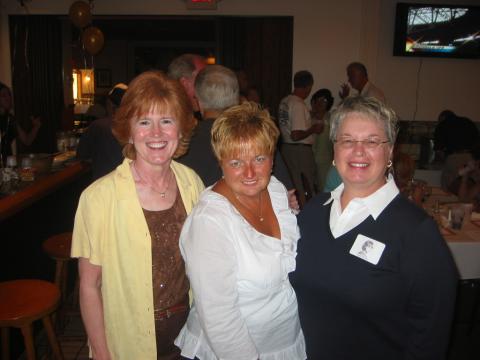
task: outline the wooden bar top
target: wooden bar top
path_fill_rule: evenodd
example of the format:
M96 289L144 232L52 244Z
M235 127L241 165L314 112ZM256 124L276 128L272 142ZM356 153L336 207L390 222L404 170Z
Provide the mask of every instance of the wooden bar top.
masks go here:
M0 199L0 222L17 213L28 206L51 193L60 187L76 179L90 170L90 164L83 162L75 162L58 171L42 176L37 179L17 192Z

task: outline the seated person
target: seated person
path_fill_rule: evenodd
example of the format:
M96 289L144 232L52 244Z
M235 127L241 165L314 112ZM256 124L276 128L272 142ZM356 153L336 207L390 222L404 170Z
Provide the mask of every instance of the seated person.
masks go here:
M480 145L477 145L472 152L472 159L463 167L458 170L458 176L450 183L449 189L451 192L457 195L460 201L474 204L474 211L480 211Z
M454 184L459 175L459 171L467 166L473 159L471 152L463 151L461 152L456 152L447 156L442 169L441 178L441 185L443 190L450 192L456 192Z
M10 155L15 155L17 152L17 138L23 145L27 146L31 145L35 139L41 126L40 116L31 116L30 118L32 126L30 131L25 131L16 120L12 113L13 103L11 90L4 84L0 82L0 165L2 165L6 162L6 158Z
M401 193L418 205L421 205L423 197L424 188L427 184L419 182L415 182L413 178L415 170L415 162L411 156L407 154L399 152L395 152L393 158L393 173L395 182Z
M478 129L471 119L465 117L459 116L449 110L445 110L440 113L438 120L439 121L434 132L434 148L438 160L442 160L454 153L469 151L478 143L480 138Z

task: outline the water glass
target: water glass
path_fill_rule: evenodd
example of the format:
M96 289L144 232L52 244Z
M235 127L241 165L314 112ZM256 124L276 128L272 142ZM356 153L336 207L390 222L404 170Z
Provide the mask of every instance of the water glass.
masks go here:
M11 155L7 157L6 166L6 167L11 168L16 168L17 166L17 160L16 156L12 155Z
M463 222L465 214L465 210L463 206L456 206L452 208L451 213L451 225L452 229L458 230L461 229Z
M471 219L471 215L473 208L473 203L465 203L463 204L462 204L464 211L464 222L469 222Z

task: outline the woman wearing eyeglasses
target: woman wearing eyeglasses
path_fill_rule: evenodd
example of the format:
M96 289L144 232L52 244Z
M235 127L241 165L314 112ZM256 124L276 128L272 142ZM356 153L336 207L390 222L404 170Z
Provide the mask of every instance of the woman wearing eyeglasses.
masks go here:
M301 238L298 244L297 267L291 278L298 300L300 318L306 341L308 359L390 359L424 359L439 360L445 358L454 306L457 280L455 267L449 251L434 222L424 211L401 195L391 175L386 175L392 163L391 158L396 135L396 116L393 110L373 98L354 97L346 99L332 115L330 137L334 144L334 163L343 181L334 191L317 196L309 202L299 216ZM367 243L369 247L368 256L360 256Z

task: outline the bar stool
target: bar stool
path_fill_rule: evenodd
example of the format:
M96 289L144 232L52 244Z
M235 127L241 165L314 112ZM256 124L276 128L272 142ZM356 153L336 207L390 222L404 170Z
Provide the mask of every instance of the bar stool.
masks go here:
M68 261L73 260L70 256L72 236L72 232L66 232L60 234L54 235L45 240L42 245L44 252L56 261L56 266L54 283L57 285L61 292L62 303L63 301L64 303L67 295Z
M79 279L77 275L76 279L71 302L67 303L67 291L68 269L68 262L75 260L70 255L72 236L72 232L65 232L50 237L42 243L42 247L45 253L55 260L56 264L55 277L54 281L61 293L61 303L57 313L59 314L53 314L52 319L56 327L57 331L61 330L66 324L66 318L70 315L78 315L79 313L78 305L79 291Z
M12 281L0 282L0 323L2 343L2 355L4 360L10 359L9 348L9 327L19 328L23 336L28 360L35 360L35 350L32 331L32 323L37 320L42 320L51 347L55 358L58 360L63 360L63 356L55 335L50 317L50 314L57 308L60 298L60 293L58 289L54 284L41 280L16 280Z

